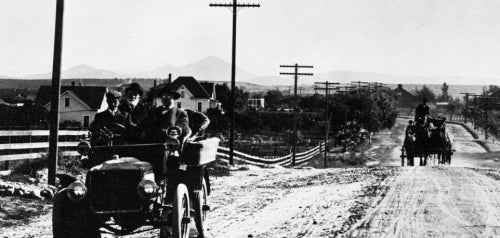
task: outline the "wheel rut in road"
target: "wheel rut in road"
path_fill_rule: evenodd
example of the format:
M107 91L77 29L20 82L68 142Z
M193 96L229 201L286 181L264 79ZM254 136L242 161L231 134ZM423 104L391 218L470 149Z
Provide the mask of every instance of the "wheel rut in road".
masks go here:
M401 173L393 181L388 192L379 205L368 211L366 215L346 233L344 237L479 237L500 237L500 181L466 168L436 167L411 167L402 169Z

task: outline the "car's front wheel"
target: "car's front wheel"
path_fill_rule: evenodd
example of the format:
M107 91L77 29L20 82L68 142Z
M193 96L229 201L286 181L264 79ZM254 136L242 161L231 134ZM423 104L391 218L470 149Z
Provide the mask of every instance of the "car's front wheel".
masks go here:
M56 238L64 238L68 237L81 238L100 238L99 226L87 205L84 201L71 201L67 196L66 189L62 189L55 194L53 201L52 223L53 237Z
M173 217L172 226L173 238L185 238L189 236L190 214L190 203L187 186L181 183L177 187L173 203Z

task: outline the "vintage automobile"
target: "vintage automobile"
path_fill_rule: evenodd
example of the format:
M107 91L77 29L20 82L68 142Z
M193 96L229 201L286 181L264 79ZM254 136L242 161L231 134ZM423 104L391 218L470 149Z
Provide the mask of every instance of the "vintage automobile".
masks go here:
M53 213L53 237L101 237L101 233L111 233L117 235L126 235L160 228L159 237L189 237L191 218L194 218L199 237L205 237L206 232L205 221L208 209L207 199L210 192L210 183L207 164L215 160L219 139L213 138L196 141L180 142L181 128L172 126L165 131L164 143L140 144L127 145L120 143L120 130L124 129L120 124L114 124L93 135L108 142L103 145L92 145L86 141L79 144L78 150L82 157L82 163L90 168L84 182L76 180L59 191L54 198Z

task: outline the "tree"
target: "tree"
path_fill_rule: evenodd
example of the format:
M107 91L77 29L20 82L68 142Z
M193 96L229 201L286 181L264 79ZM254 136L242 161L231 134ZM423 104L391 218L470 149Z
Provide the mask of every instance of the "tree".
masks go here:
M227 85L226 83L224 84L219 84L215 86L215 87L217 98L222 104L222 109L223 107L224 111L228 112L230 111L231 101L231 90ZM246 109L249 93L244 90L244 88L235 87L235 101L234 106L235 110L242 110Z
M423 99L424 98L428 98L426 99L430 102L434 102L436 101L436 97L434 93L425 85L424 85L421 90L416 89L417 97L421 102Z
M281 91L277 90L271 90L267 92L264 97L265 101L265 107L271 110L275 110L280 107L283 99L283 95L282 95Z

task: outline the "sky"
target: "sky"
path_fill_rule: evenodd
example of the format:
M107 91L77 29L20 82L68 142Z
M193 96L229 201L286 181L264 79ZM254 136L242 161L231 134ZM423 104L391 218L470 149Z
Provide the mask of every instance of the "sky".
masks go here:
M341 70L426 76L450 76L500 78L500 1L496 0L264 0L257 1L245 0L245 3L260 3L261 8L245 8L238 10L237 37L237 66L256 75L278 75L280 71L279 65L296 63L314 66L315 73ZM209 7L209 3L220 3L216 1L191 0L65 0L62 68L67 69L79 64L87 64L95 68L111 70L120 73L129 73L154 69L165 65L182 66L209 56L215 56L231 62L232 15L230 9ZM0 76L19 76L50 72L52 64L56 0L1 0L0 17Z

